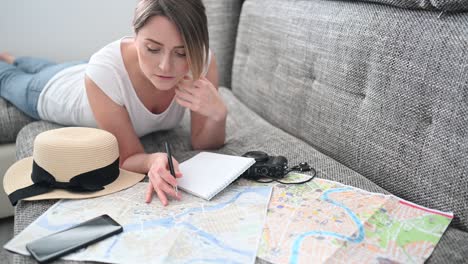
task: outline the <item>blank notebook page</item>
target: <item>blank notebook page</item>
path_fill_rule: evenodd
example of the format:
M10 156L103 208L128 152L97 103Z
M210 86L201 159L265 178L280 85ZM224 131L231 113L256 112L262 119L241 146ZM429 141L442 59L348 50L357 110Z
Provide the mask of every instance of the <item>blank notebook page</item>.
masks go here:
M182 163L181 163L179 167L183 177L178 179L178 188L204 199L209 200L235 180L252 165L255 163L255 159L251 158L206 152L202 152Z

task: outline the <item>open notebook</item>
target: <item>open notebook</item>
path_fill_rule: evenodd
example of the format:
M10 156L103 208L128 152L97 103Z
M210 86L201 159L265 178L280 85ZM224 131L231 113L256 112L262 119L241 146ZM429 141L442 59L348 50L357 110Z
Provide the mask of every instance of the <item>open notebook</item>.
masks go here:
M181 163L179 167L183 177L178 180L178 188L209 201L214 196L221 191L236 179L253 164L255 163L255 159L251 158L228 155L206 152L201 152L190 159Z

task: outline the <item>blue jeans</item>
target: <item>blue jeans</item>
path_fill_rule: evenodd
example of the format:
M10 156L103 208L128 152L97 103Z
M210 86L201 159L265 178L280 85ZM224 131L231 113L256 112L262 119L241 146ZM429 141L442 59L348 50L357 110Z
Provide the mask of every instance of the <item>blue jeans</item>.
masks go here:
M25 57L19 57L11 65L0 60L0 96L10 102L27 115L35 119L40 119L37 109L38 100L41 92L49 80L60 71L68 67L85 62L81 61L70 62L58 64L47 60L37 58Z

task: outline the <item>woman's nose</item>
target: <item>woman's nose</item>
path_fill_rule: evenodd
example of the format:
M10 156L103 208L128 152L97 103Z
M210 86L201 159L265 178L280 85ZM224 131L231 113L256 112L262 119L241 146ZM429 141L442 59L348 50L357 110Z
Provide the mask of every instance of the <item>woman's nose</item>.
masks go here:
M164 72L165 72L169 71L170 67L170 56L167 54L162 56L160 61L159 64L159 68Z

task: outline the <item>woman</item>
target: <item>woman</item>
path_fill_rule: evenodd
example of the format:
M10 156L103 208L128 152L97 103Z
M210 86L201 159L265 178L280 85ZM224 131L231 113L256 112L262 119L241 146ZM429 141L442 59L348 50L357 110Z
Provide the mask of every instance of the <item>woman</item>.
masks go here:
M164 206L168 204L168 195L180 200L180 194L175 192L173 187L177 185L176 179L169 173L166 153L145 153L139 137L155 131L170 129L178 125L186 109L190 109L191 117L191 140L193 148L198 149L218 148L224 144L227 109L217 91L217 68L214 56L210 52L205 8L201 0L141 0L136 7L133 25L135 33L134 37L125 37L109 44L93 55L88 63L78 62L63 64L54 64L43 60L28 58L15 58L8 54L1 54L0 61L0 95L33 118L51 121L64 125L87 126L102 128L114 134L118 140L120 156L120 166L128 170L148 174L150 180L146 195L146 202L150 202L154 190ZM178 163L174 160L176 177L182 176L178 168Z

